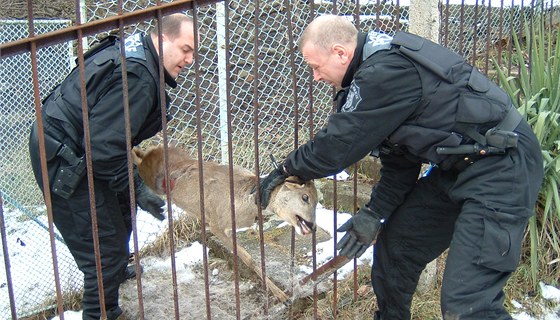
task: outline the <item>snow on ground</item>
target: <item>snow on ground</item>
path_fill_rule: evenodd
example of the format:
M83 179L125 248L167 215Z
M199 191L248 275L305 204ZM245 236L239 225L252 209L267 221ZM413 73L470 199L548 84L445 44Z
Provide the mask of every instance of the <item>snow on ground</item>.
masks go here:
M53 275L53 266L50 241L47 233L43 232L45 236L39 237L29 231L37 227L37 223L32 221L16 222L21 212L16 211L5 211L6 227L11 229L6 230L10 261L11 280L14 286L14 294L18 310L24 310L40 299L44 300L55 296L54 278L46 275ZM82 285L81 280L82 275L78 270L67 249L60 241L56 240L56 246L60 279L62 290ZM140 210L138 214L137 233L139 249L156 238L160 234L166 230L168 224L167 220L160 222L147 213ZM190 268L202 260L203 249L201 243L193 243L192 245L177 252L176 257L176 265L181 266L178 270L177 277L183 281L187 282L195 276ZM513 301L514 305L519 307L519 311L512 315L517 320L560 320L560 308L549 310L542 306L544 317L538 318L532 317L524 311L521 303ZM0 314L9 315L10 311L5 264L0 264ZM324 208L319 204L317 210L317 225L332 236L336 230L333 224L333 211ZM320 265L332 258L333 254L334 243L332 239L317 244L317 263ZM560 289L541 283L540 288L543 299L560 304ZM170 265L170 258L166 260L148 259L142 261L145 272L154 269L168 269ZM373 254L371 247L358 260L358 264L370 265ZM339 269L338 279L342 279L353 270L353 261ZM81 320L81 312L65 311L64 318L68 320ZM351 217L349 213L337 213L337 227L341 225ZM312 270L310 266L300 266L301 270L309 274ZM174 216L180 214L180 209L173 207ZM46 218L43 218L42 224L47 225ZM337 239L341 238L343 234L339 232ZM28 261L30 256L34 261ZM131 250L133 244L131 239Z

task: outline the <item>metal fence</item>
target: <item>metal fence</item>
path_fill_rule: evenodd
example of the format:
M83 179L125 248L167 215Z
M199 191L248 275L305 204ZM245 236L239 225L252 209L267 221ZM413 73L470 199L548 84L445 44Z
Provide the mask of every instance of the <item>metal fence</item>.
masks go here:
M398 2L358 1L330 2L314 1L262 1L257 18L253 1L233 0L226 9L221 3L201 7L197 13L201 30L199 73L195 74L192 69L179 76L177 89L171 91L172 103L169 111L173 116L168 132L169 141L195 153L201 143L205 160L227 161L230 144L234 163L251 169L255 168L253 108L259 107L258 140L261 160L271 153L280 159L298 145L307 141L326 121L333 108L333 89L324 84L312 83L312 78L297 48L297 40L304 27L316 14L333 13L349 16L364 31L374 28L390 33L409 27L409 6ZM42 238L44 248L48 248L45 211L41 195L35 184L27 156L27 138L34 111L30 57L27 53L0 59L0 189L4 204L6 230L12 230L5 239L13 268L29 268L26 279L13 279L17 314L22 317L47 307L54 296L54 285L30 288L29 281L46 276L32 272L37 253L21 249L34 247L30 243ZM465 56L487 73L491 67L490 56L507 57L511 49L511 34L520 32L525 20L539 14L556 12L542 3L538 6L504 5L503 0L497 8L492 3L476 5L440 3L440 42ZM39 49L38 56L40 95L42 99L69 72L72 61L69 53L74 51L72 41ZM27 37L27 21L0 21L0 42L8 42ZM86 9L87 21L104 19L118 14L117 1L96 1ZM202 140L197 140L194 96L195 78L200 83L200 108L202 112ZM36 22L35 34L68 27L69 21ZM64 277L64 290L75 290L80 287L82 274L74 266L75 273ZM131 12L156 5L153 1L130 1L123 1L123 10ZM0 318L9 318L9 297L0 284ZM57 256L59 263L74 263L61 244ZM148 30L150 21L129 27L128 33ZM262 160L260 172L268 172L271 163ZM228 96L231 115L230 127L227 118ZM254 74L255 63L259 73Z
M36 261L52 261L50 250L45 250L50 247L45 207L40 192L36 186L28 157L28 138L30 126L35 116L34 109L30 53L10 57L0 59L0 192L5 206L6 242L10 259L10 269L15 271L12 276L14 297L19 316L29 315L52 306L55 289L54 277L44 282L46 268L36 269ZM43 48L37 52L37 61L40 75L39 79L40 95L43 96L62 80L71 69L73 50L71 42ZM60 269L68 271L61 274L61 284L65 291L79 291L83 282L83 277L61 238L57 236L57 258ZM14 41L29 36L27 21L16 20L0 20L0 43ZM8 319L10 314L5 264L0 265L0 283L0 318ZM71 20L35 20L35 33L40 34L71 26ZM54 269L51 263L50 272Z
M206 159L227 162L226 89L231 94L233 151L235 163L250 168L254 166L253 126L252 111L255 101L260 108L259 131L259 147L264 154L274 153L278 157L284 156L297 144L307 141L310 136L308 123L312 121L318 128L324 124L333 106L330 98L333 93L326 85L320 84L313 86L313 116L309 114L310 96L309 76L297 77L293 76L308 74L302 58L297 52L296 41L310 18L310 11L306 1L290 1L276 0L263 2L258 19L259 33L254 35L255 25L254 6L250 1L236 0L229 2L229 25L225 25L223 4L202 8L199 13L201 30L200 57L201 72L199 76L204 124L202 129L204 137L202 142ZM190 150L196 151L195 118L193 94L194 82L194 70L179 76L179 89L170 93L173 100L170 112L174 117L169 134L170 141L178 143ZM361 26L367 30L378 21L380 29L392 32L398 29L392 20L397 6L389 3L379 8L371 2L361 7ZM115 1L98 1L90 9L89 20L98 20L117 13ZM127 10L136 10L155 4L155 1L140 2L134 1L125 1L124 6ZM256 97L252 92L254 63L258 64L259 93ZM226 65L225 37L226 27L229 33L229 79L226 79ZM346 4L339 8L341 14L346 14L351 20L356 10ZM407 8L399 8L401 27L406 28ZM142 24L129 29L128 32L145 31L151 24ZM322 4L317 7L318 12L330 12L333 4ZM258 61L252 59L258 39ZM294 130L299 130L298 141L294 141ZM291 31L292 43L287 39ZM295 96L303 98L294 102ZM299 119L293 117L298 112Z

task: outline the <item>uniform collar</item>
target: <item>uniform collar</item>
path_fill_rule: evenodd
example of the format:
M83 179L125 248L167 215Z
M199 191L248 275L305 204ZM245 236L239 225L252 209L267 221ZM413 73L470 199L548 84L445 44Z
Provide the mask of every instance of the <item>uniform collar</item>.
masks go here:
M159 64L159 58L156 50L150 35L149 34L144 37L149 51L157 67ZM165 68L164 69L164 79L166 84L173 88L177 88L177 83L175 79L169 74Z
M356 71L360 65L362 60L362 53L364 45L366 41L367 35L366 33L359 32L357 36L357 45L355 49L353 57L344 76L341 84L343 88L348 87L351 83L353 78Z

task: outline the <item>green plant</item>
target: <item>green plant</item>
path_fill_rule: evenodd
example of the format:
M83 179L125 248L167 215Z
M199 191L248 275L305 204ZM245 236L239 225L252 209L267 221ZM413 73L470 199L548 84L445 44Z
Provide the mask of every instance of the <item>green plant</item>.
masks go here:
M545 176L539 196L539 200L536 206L536 215L530 220L529 227L531 278L533 288L537 288L539 278L556 282L560 273L558 261L554 262L560 252L560 235L557 231L560 227L560 162L559 158L560 140L560 128L558 124L560 113L560 33L551 29L546 28L543 21L534 21L533 24L525 23L525 42L522 47L518 36L514 33L513 37L515 48L515 58L519 63L519 74L514 76L507 76L501 68L494 62L502 86L512 99L514 104L525 117L533 129L541 145Z

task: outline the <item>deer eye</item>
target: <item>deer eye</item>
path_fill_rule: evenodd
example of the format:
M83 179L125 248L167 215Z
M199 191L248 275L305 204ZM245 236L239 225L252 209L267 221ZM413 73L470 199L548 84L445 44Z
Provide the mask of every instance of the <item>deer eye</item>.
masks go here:
M305 194L303 195L302 196L302 200L307 203L309 203L309 195Z

